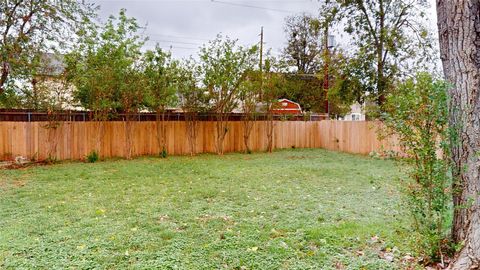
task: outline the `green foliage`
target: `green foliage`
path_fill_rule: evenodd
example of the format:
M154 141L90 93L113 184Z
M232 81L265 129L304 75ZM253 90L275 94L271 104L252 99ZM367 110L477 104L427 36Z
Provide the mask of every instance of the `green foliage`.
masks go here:
M396 79L402 74L413 74L419 66L430 66L436 57L433 40L427 30L428 20L425 15L426 1L385 0L381 1L375 0L328 0L322 9L322 16L328 18L328 22L338 25L348 34L351 40L352 52L350 64L344 67L349 68L349 78L355 78L351 83L363 85L360 97L369 99L382 105L386 96L393 88Z
M270 56L265 59L265 64L262 81L263 80L262 94L261 99L263 106L263 112L266 113L270 112L274 103L276 103L281 95L286 92L286 87L288 87L285 80L285 76L281 72L282 68L280 62L275 58Z
M32 88L31 82L38 74L34 72L39 65L38 58L42 53L62 50L74 41L73 32L82 28L82 22L88 22L94 15L95 8L90 4L86 4L82 1L70 0L64 1L0 1L0 56L0 104L9 107L15 107L19 106L18 99L31 92Z
M363 103L364 99L363 96L366 91L366 86L359 78L360 74L354 74L359 71L355 65L352 65L352 59L347 56L340 50L336 50L324 61L328 61L328 72L329 78L328 97L326 97L324 79L324 72L319 72L314 76L310 75L294 74L285 74L284 86L280 97L284 97L299 103L304 111L308 111L320 113L326 112L325 103L325 99L328 98L329 104L329 112L331 116L342 116L351 111L351 105L355 102Z
M285 84L278 98L286 98L299 103L304 111L308 111L313 112L322 113L326 111L325 106L325 93L323 83L323 78L321 75L315 76L310 75L294 74L285 74L284 82Z
M262 74L262 91L261 96L262 106L262 110L267 116L267 125L266 129L267 143L267 151L271 153L273 150L274 130L273 111L278 104L278 98L285 85L285 78L282 74L278 72L280 66L278 61L274 57L270 57L266 58L264 71Z
M150 109L157 112L162 112L169 106L175 106L177 99L177 76L176 71L178 64L177 62L171 59L171 54L162 50L158 45L154 50L150 50L144 53L143 60L145 79L147 80L146 87L146 96L145 98L146 106Z
M160 157L165 158L167 158L168 155L167 150L165 147L163 147L161 153L160 152Z
M177 94L179 97L179 104L183 111L187 113L194 113L194 114L206 111L208 109L209 97L202 88L198 86L198 76L199 68L194 60L190 59L179 63L177 70L177 79L176 84L177 90Z
M87 161L90 163L94 163L98 161L99 159L99 155L97 151L94 150L90 152L87 156Z
M305 13L303 14L286 17L284 29L287 39L287 45L283 52L285 60L288 66L295 67L298 74L314 74L319 71L321 67L322 45L322 39L323 33L319 19Z
M330 58L329 73L332 79L329 83L330 87L328 92L329 108L330 115L336 115L343 116L351 111L350 107L353 103L357 102L361 104L368 101L367 93L373 92L372 83L365 74L365 72L369 68L365 66L357 58L350 58L341 51L336 51Z
M442 242L446 237L446 229L444 225L450 209L449 205L451 197L450 185L451 181L449 155L449 138L447 94L448 84L441 80L437 80L427 73L419 73L416 77L407 80L398 86L395 92L388 96L386 107L389 111L385 115L385 124L389 131L398 136L406 154L411 158L412 168L409 179L405 184L408 205L415 221L415 225L420 237L417 247L428 256L434 259L439 259L443 248Z
M196 151L197 123L197 117L198 113L206 111L208 107L209 99L204 89L198 86L198 79L196 75L200 71L194 60L189 59L179 63L177 70L177 93L179 100L179 104L185 115L187 136L191 155L195 155Z
M238 105L238 99L241 86L247 79L248 73L257 63L255 59L257 47L245 48L237 45L237 41L225 38L219 35L215 40L211 41L201 49L199 56L200 60L198 70L209 99L209 110L216 114L216 131L215 135L216 141L216 150L219 155L223 154L223 142L228 130L227 124L228 118L228 113L231 113Z
M236 99L239 94L240 85L247 79L247 71L251 70L257 63L254 61L258 47L246 48L237 45L237 41L228 38L224 38L219 35L215 40L211 41L202 48L199 56L200 62L198 67L199 75L207 91L211 106L210 110L218 114L229 113L238 105Z
M66 55L67 71L69 75L69 80L77 87L74 96L83 107L94 112L97 120L106 120L108 114L120 110L127 112L136 111L143 105L143 95L144 81L138 61L141 55L140 49L144 41L138 36L139 27L135 19L126 17L125 10L121 10L118 17L111 16L103 26L91 24L86 30L79 33L80 37L76 50Z
M395 169L395 162L314 149L297 149L264 154L229 154L222 158L211 155L201 155L197 157L172 157L167 161L155 157L132 160L112 160L94 164L70 163L46 167L36 167L25 170L0 170L0 218L1 222L0 263L4 269L60 268L95 269L115 268L120 269L319 269L334 270L341 264L346 269L406 269L401 258L411 251L404 243L408 236L406 215L399 204L398 183L395 178L403 175ZM395 261L391 263L381 258L381 250L395 250ZM17 186L19 181L25 184L21 187Z
M245 72L247 73L245 81L241 83L239 87L238 98L241 104L242 110L250 119L254 119L257 107L257 106L260 101L262 85L261 72L254 70L249 70Z

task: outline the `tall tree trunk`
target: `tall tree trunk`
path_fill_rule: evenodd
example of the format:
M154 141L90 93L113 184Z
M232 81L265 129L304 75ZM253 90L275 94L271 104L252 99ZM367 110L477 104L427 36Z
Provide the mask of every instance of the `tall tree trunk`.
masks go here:
M197 117L195 112L187 112L185 113L186 121L186 129L189 145L190 151L190 155L193 156L196 154L196 147L197 127Z
M224 140L226 135L228 131L228 117L225 113L219 112L221 113L217 113L216 130L216 146L217 154L219 155L223 155L224 153Z
M162 157L166 157L166 148L167 144L166 137L166 128L165 115L166 113L164 108L158 108L156 112L156 116L157 134L157 140L159 148L159 153Z
M377 52L377 80L378 102L377 100L378 105L382 106L385 101L385 93L386 89L384 69L384 62L385 36L386 35L385 30L385 13L383 0L379 1L380 32L378 37Z
M95 147L94 151L100 156L102 147L101 148L102 143L105 133L105 120L96 120L96 122L95 123L97 132L95 138Z
M132 120L132 113L127 111L126 114L125 130L126 146L126 159L130 160L131 158L132 160L133 152L133 132L134 126Z
M3 61L1 70L0 81L0 95L4 93L5 89L5 85L7 81L9 75L10 69L10 68L9 64L5 61Z
M250 119L247 119L243 120L243 135L245 150L246 153L249 154L251 153L251 149L249 143L250 137L254 122Z
M32 83L33 101L32 103L33 109L37 111L39 109L38 94L38 86L37 88L38 81L34 78L33 80L32 78ZM0 94L1 96L1 92Z
M476 269L480 268L480 135L480 0L437 0L437 8L441 55L445 75L448 81L454 85L449 91L450 99L450 127L454 129L454 136L452 140L452 157L455 168L453 173L454 179L453 189L454 215L452 234L454 242L461 243L462 247L449 269Z
M58 142L60 122L52 122L54 121L50 122L46 125L46 129L48 130L48 150L47 157L48 161L53 162L57 161L59 157L58 156Z
M105 135L105 128L106 122L108 119L108 111L103 110L93 111L93 118L95 122L95 126L97 131L97 133L95 137L95 146L94 150L101 158L102 145Z
M274 128L274 123L273 114L272 112L268 112L267 115L267 152L272 153L273 151L273 146ZM271 107L270 105L269 107Z

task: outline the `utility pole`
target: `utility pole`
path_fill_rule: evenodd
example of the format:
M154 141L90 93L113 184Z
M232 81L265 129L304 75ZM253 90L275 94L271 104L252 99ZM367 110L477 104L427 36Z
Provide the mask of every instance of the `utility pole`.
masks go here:
M325 93L325 110L327 114L328 118L329 116L329 103L328 99L329 81L329 61L330 59L329 44L328 38L329 40L329 29L328 22L325 26L324 41L324 78L323 85Z
M263 71L263 43L264 43L263 41L264 37L263 26L261 27L260 40L260 56L259 67L261 74Z
M263 95L263 43L264 37L263 26L261 27L260 40L260 53L259 62L260 78L260 95Z

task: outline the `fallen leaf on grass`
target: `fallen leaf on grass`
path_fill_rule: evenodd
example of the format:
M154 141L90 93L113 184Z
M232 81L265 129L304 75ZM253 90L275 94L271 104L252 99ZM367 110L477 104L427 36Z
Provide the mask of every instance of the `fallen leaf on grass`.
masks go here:
M335 267L335 269L342 270L346 269L344 268L346 267L342 264L344 263L338 262L336 262Z
M379 257L389 262L393 262L395 258L394 254L390 252L380 252Z
M359 250L360 251L356 251L356 255L359 256L364 256L365 255L364 252Z

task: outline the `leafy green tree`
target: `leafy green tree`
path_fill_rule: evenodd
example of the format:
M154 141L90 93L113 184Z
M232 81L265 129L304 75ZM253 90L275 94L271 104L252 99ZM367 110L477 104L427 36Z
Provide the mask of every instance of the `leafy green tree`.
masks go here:
M240 86L246 79L247 75L247 71L252 69L255 64L252 60L256 54L256 47L250 48L244 48L237 45L237 41L219 36L216 39L210 42L202 48L199 56L200 60L199 68L202 80L208 94L210 102L210 111L216 114L216 150L219 155L223 154L224 140L228 130L228 119L229 115L238 105L238 95Z
M144 74L139 67L133 65L126 68L122 73L124 74L124 78L119 85L118 92L120 102L121 106L121 110L125 113L125 120L126 148L126 158L131 160L133 153L133 137L134 127L133 122L138 114L140 109L144 107L144 93L146 85L146 80Z
M300 74L314 74L321 69L322 47L322 38L323 33L321 27L320 21L316 18L306 13L287 17L285 22L284 31L287 37L287 46L284 48L283 53L287 65L296 68L296 72Z
M163 157L166 157L167 153L166 146L166 132L165 115L168 107L176 105L177 99L177 65L179 64L171 59L171 54L163 51L158 45L153 51L147 51L144 55L143 61L144 63L144 71L146 79L146 104L148 108L156 112L157 130L157 136L158 144L160 148L160 152Z
M320 113L326 111L324 106L325 102L325 92L323 88L323 78L317 75L309 74L293 74L285 73L283 75L284 79L284 83L283 90L279 97L286 98L299 103L304 111L316 112Z
M385 97L394 82L402 73L411 70L420 62L430 60L432 43L425 25L425 15L426 1L392 0L333 0L327 2L322 16L330 19L338 25L343 26L345 31L349 34L355 49L355 58L350 65L355 66L355 75L359 76L358 80L367 85L364 89L370 93L370 97L375 99L380 106L384 103Z
M71 98L72 86L67 80L65 70L59 74L56 74L53 78L49 76L35 76L32 83L32 91L36 95L28 95L23 98L23 102L27 108L33 108L47 113L47 121L41 126L46 129L48 134L47 141L48 150L47 151L47 161L54 162L58 159L57 152L57 148L60 134L59 129L63 124L65 120L65 110L70 108L72 102Z
M36 60L40 54L47 51L58 50L62 48L72 40L72 33L77 29L82 28L82 23L87 22L94 15L95 9L92 5L86 4L82 1L71 0L57 1L37 1L15 0L9 1L5 0L0 2L0 96L4 102L12 100L18 90L21 89L20 82L29 83L33 81L32 70L39 64Z
M179 104L185 116L186 126L186 132L189 143L190 153L193 156L196 152L196 143L198 124L198 114L205 111L207 109L209 101L204 88L198 87L198 78L196 72L198 69L195 62L191 59L182 62L178 65L177 72L177 78L176 82L178 98L179 98Z
M249 142L250 135L257 117L257 108L261 100L261 95L262 83L261 79L262 73L259 71L250 70L252 71L249 71L246 79L240 86L238 98L240 102L240 106L242 110L242 115L243 135L245 150L246 153L251 153Z
M449 137L447 96L448 84L444 81L436 79L427 73L418 73L415 78L411 78L402 83L391 93L387 97L385 108L384 122L388 131L398 137L405 153L410 157L411 168L410 177L405 186L409 206L414 219L414 223L419 239L415 245L422 254L436 260L442 259L443 240L448 237L444 225L448 216L451 193L449 188L451 183L450 175L449 148Z
M131 158L131 123L132 117L143 105L144 78L141 73L142 68L139 64L141 55L140 47L144 44L138 33L139 27L135 19L126 17L125 10L121 10L118 17L111 16L104 26L90 25L89 29L80 33L80 39L77 49L66 56L67 69L70 81L76 86L74 96L81 106L93 112L94 117L99 123L96 151L100 151L100 147L104 131L104 122L108 119L110 114L121 111L126 114L127 158Z
M330 116L343 116L351 111L351 105L356 102L362 104L367 101L367 94L374 91L364 79L363 75L363 68L357 58L351 58L345 55L341 50L338 50L330 56L329 75L329 80L328 99L329 107L328 109Z
M267 130L266 128L267 136L267 150L270 154L273 150L274 130L274 125L275 125L273 112L276 107L278 103L278 99L280 95L284 90L285 82L283 74L280 73L281 66L275 58L270 56L265 61L265 66L264 71L262 74L262 85L261 100L263 113L265 113L267 117Z

